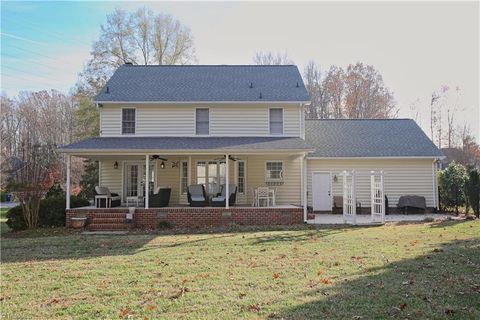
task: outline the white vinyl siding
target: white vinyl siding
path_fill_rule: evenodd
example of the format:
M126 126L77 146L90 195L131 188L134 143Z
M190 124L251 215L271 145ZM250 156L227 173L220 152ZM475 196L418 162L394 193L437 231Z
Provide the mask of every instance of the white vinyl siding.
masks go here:
M283 109L281 108L270 108L269 111L269 131L270 135L283 135L283 128L284 124L283 117Z
M276 107L265 104L221 104L209 106L209 136L270 136L269 119L269 110ZM185 105L181 104L175 105L130 105L136 108L136 136L196 136L195 116L198 105ZM104 105L100 109L101 136L121 136L122 109L125 105ZM280 106L283 110L283 136L302 137L300 115L302 107L298 104L288 104Z
M109 188L110 192L115 193L122 195L123 192L122 187L122 174L124 170L122 164L124 163L120 160L100 160L100 170L99 185ZM119 162L118 163L118 168L114 170L114 165L115 161Z
M427 207L434 207L434 178L432 168L433 159L355 159L349 160L335 159L329 160L313 159L309 159L307 163L308 172L307 176L308 194L308 202L311 207L312 203L312 191L311 187L312 179L312 172L317 171L332 172L332 192L334 196L342 196L342 178L339 173L345 170L350 170L354 169L364 174L373 171L384 170L385 195L388 197L390 207L396 207L399 197L403 195L413 195L424 196L426 199ZM365 175L359 175L357 178L357 200L361 203L363 207L370 207L370 177ZM333 181L334 175L337 175L337 182Z

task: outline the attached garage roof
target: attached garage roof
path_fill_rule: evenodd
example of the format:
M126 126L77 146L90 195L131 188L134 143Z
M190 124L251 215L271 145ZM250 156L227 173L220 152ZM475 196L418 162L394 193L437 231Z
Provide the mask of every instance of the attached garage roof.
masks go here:
M216 65L154 66L124 65L118 68L95 99L97 103L116 102L149 102L153 103L182 102L308 102L310 99L299 71L295 65L262 66L250 65Z
M306 142L314 148L315 152L309 154L309 157L331 158L340 157L442 157L443 155L422 130L412 119L333 119L331 120L306 120L305 130Z
M308 151L313 149L301 138L281 137L95 137L61 147L59 151L68 153L109 152L123 151L128 152L153 152L162 151L167 152L180 151L185 152L190 151L194 152L207 151L227 151L232 150L244 152L268 150L275 151Z

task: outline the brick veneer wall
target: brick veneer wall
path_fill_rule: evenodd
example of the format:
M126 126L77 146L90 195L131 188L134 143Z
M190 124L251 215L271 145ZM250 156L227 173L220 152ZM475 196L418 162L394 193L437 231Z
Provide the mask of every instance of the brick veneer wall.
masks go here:
M228 209L222 208L168 208L136 209L134 216L135 225L139 228L148 229L155 229L160 221L166 221L178 228L203 227L216 227L232 225L232 224L253 226L258 225L287 225L300 224L304 223L303 214L303 209L299 207L291 208L232 208Z
M289 208L232 208L228 209L222 208L213 208L167 207L165 208L157 208L147 209L137 208L133 216L135 226L142 229L156 229L159 222L164 221L168 222L177 228L208 227L215 227L228 226L233 224L253 226L258 225L287 225L300 224L304 223L303 216L303 208L299 207ZM70 217L76 217L85 216L91 220L96 214L97 216L112 213L129 213L129 208L120 208L98 209L93 208L89 209L71 209L66 211L66 226L71 227Z

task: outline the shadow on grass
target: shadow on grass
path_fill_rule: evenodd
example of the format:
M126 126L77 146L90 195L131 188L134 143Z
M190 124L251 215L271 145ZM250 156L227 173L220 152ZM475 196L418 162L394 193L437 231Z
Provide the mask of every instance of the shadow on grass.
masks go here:
M337 283L332 279L333 284L328 285L320 284L316 287L305 291L305 298L313 300L312 302L286 309L279 313L270 315L270 318L281 319L308 319L315 318L338 319L383 319L387 318L418 319L480 319L480 279L478 275L480 271L480 238L467 241L458 241L445 243L438 247L431 248L429 252L416 258L387 264L383 267L365 270L362 277Z
M151 250L157 250L163 248L178 248L188 246L193 246L222 238L230 238L238 235L262 232L279 232L255 240L260 244L269 242L282 241L300 241L308 239L315 235L326 236L335 232L341 232L340 228L319 228L306 225L292 226L245 227L237 226L226 228L196 229L153 231L149 232L143 231L134 231L125 235L90 235L62 228L47 228L18 232L9 233L7 237L2 237L1 246L1 263L8 263L50 260L81 259L121 255L131 255ZM179 238L171 237L166 242L161 239L172 235L179 235ZM289 231L306 231L301 233L289 234Z

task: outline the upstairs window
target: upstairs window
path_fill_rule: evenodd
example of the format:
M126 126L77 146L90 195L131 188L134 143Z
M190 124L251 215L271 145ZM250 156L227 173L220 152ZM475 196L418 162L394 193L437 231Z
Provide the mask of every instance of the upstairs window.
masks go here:
M126 108L122 109L122 134L135 134L135 132L136 110L132 108Z
M269 110L269 119L270 135L283 135L283 109L281 108L272 108L270 109Z
M207 108L197 108L196 111L196 135L209 135L209 109Z

